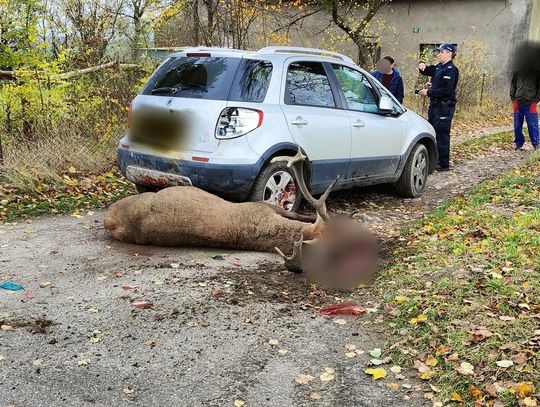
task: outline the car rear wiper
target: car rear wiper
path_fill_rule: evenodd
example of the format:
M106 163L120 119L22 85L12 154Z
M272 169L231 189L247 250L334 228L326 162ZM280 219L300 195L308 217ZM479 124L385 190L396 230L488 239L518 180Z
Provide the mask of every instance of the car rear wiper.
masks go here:
M177 93L179 89L175 87L158 87L160 88L156 88L151 91L151 94L162 93L173 93L173 94Z

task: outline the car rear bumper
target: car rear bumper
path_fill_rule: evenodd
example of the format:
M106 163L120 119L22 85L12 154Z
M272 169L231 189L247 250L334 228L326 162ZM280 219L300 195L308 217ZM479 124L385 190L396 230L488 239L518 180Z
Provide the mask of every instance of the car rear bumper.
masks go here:
M192 185L230 200L237 201L242 201L246 200L263 162L262 158L255 164L244 164L240 165L203 163L166 158L123 149L118 149L118 166L123 175L133 182L138 184L163 188L168 186L179 185Z

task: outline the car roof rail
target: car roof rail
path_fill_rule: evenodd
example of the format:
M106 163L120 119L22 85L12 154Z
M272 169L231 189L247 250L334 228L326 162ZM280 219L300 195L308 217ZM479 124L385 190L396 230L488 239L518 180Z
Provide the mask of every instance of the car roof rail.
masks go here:
M354 62L351 58L337 52L320 49L299 47L279 46L271 46L260 49L258 52L260 54L285 53L293 53L311 55L323 56L330 57L342 60L354 64Z
M181 52L203 51L207 51L212 52L210 51L221 52L242 53L253 53L253 51L248 51L239 49L223 47L216 47L196 46L192 46L188 47L185 47Z

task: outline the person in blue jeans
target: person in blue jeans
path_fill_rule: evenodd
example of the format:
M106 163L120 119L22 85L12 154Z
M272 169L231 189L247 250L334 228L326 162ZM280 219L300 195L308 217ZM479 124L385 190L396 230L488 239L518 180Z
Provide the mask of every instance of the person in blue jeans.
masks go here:
M514 114L514 138L515 150L521 150L525 142L523 131L524 120L526 120L531 144L536 151L539 145L539 132L538 103L540 100L540 74L532 70L528 71L523 70L515 72L512 76L510 91L510 97L512 101Z
M404 95L404 87L402 77L396 68L395 62L393 58L389 56L386 56L377 63L376 70L371 73L380 83L392 93L400 103L403 103Z

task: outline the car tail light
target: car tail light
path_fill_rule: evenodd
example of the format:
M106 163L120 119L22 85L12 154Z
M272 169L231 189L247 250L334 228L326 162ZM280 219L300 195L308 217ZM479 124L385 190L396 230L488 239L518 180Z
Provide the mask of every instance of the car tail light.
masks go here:
M132 107L133 102L131 102L128 109L127 122L127 128L130 128L131 123Z
M230 107L223 110L220 115L216 128L215 137L218 139L230 139L242 136L252 131L261 126L264 116L262 111L253 109Z

